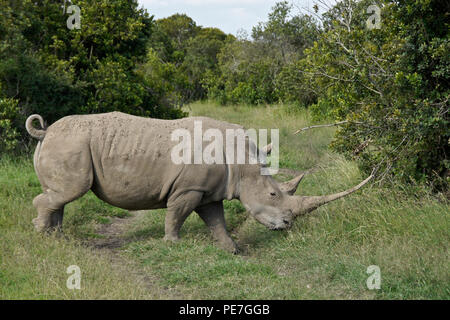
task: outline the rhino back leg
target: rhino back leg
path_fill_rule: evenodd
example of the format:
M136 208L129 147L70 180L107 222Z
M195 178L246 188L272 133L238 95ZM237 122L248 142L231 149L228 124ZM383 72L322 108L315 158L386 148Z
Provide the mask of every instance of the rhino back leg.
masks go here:
M175 196L170 197L167 204L167 211L165 219L165 235L164 240L169 241L177 241L180 239L179 232L182 226L186 219L194 210L200 203L203 196L203 192L194 191L190 191L185 193L181 195Z
M239 249L228 233L226 229L226 224L224 214L223 202L221 200L220 202L216 202L199 207L195 209L196 212L210 229L214 238L219 244L222 248L229 251L233 253L238 253Z
M44 231L61 228L62 224L64 208L66 204L75 200L85 194L92 187L93 177L92 162L89 147L80 143L66 144L48 143L43 145L40 149L35 161L35 165L39 180L43 189L43 193L34 198L33 205L37 210L38 214L37 218L33 219L33 223L37 231Z

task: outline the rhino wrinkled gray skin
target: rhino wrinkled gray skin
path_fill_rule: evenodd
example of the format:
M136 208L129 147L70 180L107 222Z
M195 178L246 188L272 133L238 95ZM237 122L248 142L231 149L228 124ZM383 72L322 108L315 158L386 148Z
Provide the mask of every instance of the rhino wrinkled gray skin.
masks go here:
M345 196L359 189L370 180L372 176L350 190L327 196L294 196L303 175L284 183L278 183L272 177L261 175L261 164L174 164L171 160L171 150L178 142L171 140L171 133L176 129L193 130L194 121L202 121L204 131L210 128L218 129L225 133L225 129L243 129L237 125L202 117L173 120L162 120L138 117L116 112L104 114L67 116L45 129L42 116L32 115L25 121L28 134L39 140L34 156L34 168L44 191L32 201L39 214L33 221L37 231L45 231L62 228L64 206L91 190L102 200L114 206L129 210L145 210L167 208L165 220L165 240L178 241L180 228L188 216L195 211L208 226L221 247L232 252L237 252L237 246L227 232L224 217L223 200L239 199L254 218L271 230L288 229L296 217L312 211L322 205ZM37 129L32 125L32 120L39 120L42 129Z

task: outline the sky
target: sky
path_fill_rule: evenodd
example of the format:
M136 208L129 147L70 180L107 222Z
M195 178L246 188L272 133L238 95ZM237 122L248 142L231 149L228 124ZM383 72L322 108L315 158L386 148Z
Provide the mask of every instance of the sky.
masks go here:
M245 29L250 35L253 26L255 26L262 21L266 21L271 8L281 0L139 0L139 3L152 15L157 19L168 17L176 13L184 13L191 17L199 25L205 27L216 27L227 33L236 35L238 30ZM311 7L314 0L297 0L296 3L303 7Z

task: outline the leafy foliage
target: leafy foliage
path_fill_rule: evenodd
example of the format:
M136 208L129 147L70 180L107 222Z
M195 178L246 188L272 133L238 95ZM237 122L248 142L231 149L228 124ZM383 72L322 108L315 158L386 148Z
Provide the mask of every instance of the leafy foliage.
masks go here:
M9 151L14 150L17 144L18 133L15 127L14 128L14 123L18 115L17 100L5 98L4 99L0 98L0 152L5 152Z
M405 181L429 181L439 188L445 187L448 183L449 164L448 160L450 131L448 118L449 82L449 51L448 24L445 19L444 1L419 1L414 5L385 1L379 4L382 9L382 28L370 30L366 28L366 8L373 2L345 0L326 15L324 32L318 41L306 51L304 72L319 92L319 101L312 108L317 118L329 117L349 121L338 133L332 145L334 149L358 160L366 170L376 167L382 168L381 180L392 174Z
M13 1L1 0L0 5L1 16L0 27L0 82L3 96L16 99L18 103L18 113L25 115L38 112L50 123L66 115L76 113L95 113L116 110L132 114L165 118L181 117L184 113L163 102L169 101L165 97L169 92L159 92L156 97L136 71L136 65L144 61L147 54L147 46L154 23L151 17L143 9L139 9L136 1L118 0L113 1L99 0L80 0L75 2L81 9L81 29L68 30L66 21L69 16L64 10L61 1L42 0L38 1L25 0ZM18 133L24 133L23 123L17 124ZM67 1L65 7L69 6L72 2Z
M207 96L207 92L204 86L205 79L212 74L216 74L218 69L218 54L224 46L227 39L233 39L234 37L226 34L217 28L204 28L198 25L187 15L176 14L167 18L156 21L155 31L150 40L150 46L155 49L155 53L159 59L159 63L165 64L167 68L171 69L171 79L174 83L174 93L177 97L177 101L179 105L196 100L203 99Z
M260 23L253 29L251 41L245 35L238 39L231 39L222 50L218 59L220 74L210 74L205 83L209 93L209 97L217 100L223 104L232 103L261 104L268 104L280 101L291 102L299 102L303 105L315 100L311 90L301 93L303 78L296 70L298 61L303 55L304 49L311 45L318 35L318 27L309 15L296 15L292 16L293 6L285 1L276 4L269 15L269 21L265 23Z

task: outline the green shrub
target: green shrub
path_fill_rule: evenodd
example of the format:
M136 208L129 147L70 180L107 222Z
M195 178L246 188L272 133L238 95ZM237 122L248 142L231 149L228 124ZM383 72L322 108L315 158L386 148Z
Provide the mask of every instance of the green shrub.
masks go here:
M64 116L72 114L120 111L136 115L147 116L158 118L177 118L184 115L166 96L170 96L172 92L160 91L155 95L152 88L136 71L137 66L145 61L147 48L154 24L152 17L134 1L123 0L111 1L104 0L94 1L80 0L75 3L81 8L82 21L81 29L68 30L66 21L70 15L62 13L61 3L57 1L41 1L20 0L0 2L0 10L2 18L0 22L0 96L17 99L17 114L26 115L38 113L50 124ZM4 121L2 127L13 127L15 133L8 128L9 136L18 133L25 142L28 138L21 120L17 122Z
M311 91L302 84L303 80L299 74L297 66L305 48L311 45L318 35L318 26L310 16L294 12L294 6L286 1L280 1L273 6L267 22L262 22L253 28L250 41L246 35L228 41L218 55L218 74L208 75L204 84L208 91L208 97L214 99L223 104L247 104L256 105L277 103L280 99L286 102L292 102L303 105L312 102L315 98Z
M448 163L450 130L448 109L450 94L449 85L450 71L450 45L448 27L446 20L445 1L418 1L414 4L381 0L378 4L382 9L382 25L380 29L367 29L365 23L368 18L366 11L371 1L356 1L346 0L340 2L326 14L324 33L314 46L307 50L304 64L314 89L319 92L319 100L312 108L316 118L330 117L337 120L349 120L338 132L331 147L347 156L358 160L363 168L369 171L378 166L381 180L390 177L405 181L416 181L427 182L439 189L448 187L449 167ZM350 25L345 25L345 21L351 21Z
M17 146L18 140L19 135L16 129L13 125L18 115L18 101L13 99L4 98L0 98L0 154L10 151L14 150Z

